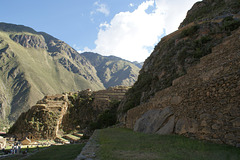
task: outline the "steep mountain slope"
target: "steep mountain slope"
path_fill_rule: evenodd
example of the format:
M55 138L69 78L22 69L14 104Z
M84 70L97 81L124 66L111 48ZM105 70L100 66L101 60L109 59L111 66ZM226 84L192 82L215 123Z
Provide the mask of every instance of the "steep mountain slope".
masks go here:
M39 33L27 27L4 23L0 23L0 92L0 124L3 125L6 123L15 121L18 116L29 108L45 95L50 94L54 94L72 90L80 90L90 88L94 90L104 89L104 87L97 75L95 69L88 60L78 54L79 53L65 43L45 33Z
M102 56L96 53L88 52L87 52L80 54L90 61L92 65L96 68L98 77L99 77L106 88L113 86L120 85L129 86L133 85L136 80L140 69L140 68L136 66L141 64L135 63L130 62L114 56Z
M177 78L186 74L189 68L199 63L200 58L212 52L212 48L221 43L225 38L230 36L240 25L240 0L204 0L201 2L197 2L188 13L186 18L177 31L163 38L162 39L155 48L151 55L144 63L143 67L140 72L138 79L132 88L126 93L126 96L119 108L119 109L123 114L119 116L122 117L128 110L148 101L155 93L172 85L172 81Z

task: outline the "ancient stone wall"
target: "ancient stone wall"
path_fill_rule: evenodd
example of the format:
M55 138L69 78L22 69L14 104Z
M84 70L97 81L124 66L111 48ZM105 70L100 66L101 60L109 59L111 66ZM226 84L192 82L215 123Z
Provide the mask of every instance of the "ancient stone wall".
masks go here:
M117 86L115 87L111 87L106 90L102 90L94 92L93 94L95 99L98 100L122 100L126 92L129 88L130 87L121 86Z
M172 86L156 93L154 97L149 100L150 101L128 111L125 119L125 123L128 128L134 128L134 130L143 132L164 134L173 133L182 134L191 137L208 140L219 143L224 143L236 146L240 146L240 65L240 29L237 29L234 34L223 41L223 43L213 48L212 53L200 59L200 63L188 70L187 74L173 81ZM151 124L146 117L151 118L159 111L161 112L156 116L164 118L159 120L153 119ZM146 131L142 126L147 125L156 125L151 129ZM157 121L162 123L156 123Z

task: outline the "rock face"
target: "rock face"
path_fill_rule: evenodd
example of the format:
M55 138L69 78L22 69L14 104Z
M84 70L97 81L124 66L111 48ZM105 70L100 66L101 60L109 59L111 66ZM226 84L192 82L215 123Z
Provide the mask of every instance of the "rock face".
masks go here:
M10 38L14 41L20 44L24 47L29 48L31 47L36 48L40 48L47 49L47 44L46 44L44 39L43 36L39 35L40 36L34 35L16 35L12 34L14 35L10 35Z
M123 98L123 94L127 91L127 87L117 86L119 87L113 87L106 90L96 91L86 90L79 92L62 94L50 96L46 96L30 109L26 112L21 114L13 126L9 130L8 134L13 134L19 139L23 139L29 134L33 135L37 139L54 139L61 136L63 133L68 132L75 130L82 131L89 127L92 122L96 121L99 116L105 111L111 108L111 102L120 100Z
M202 1L195 3L192 8L188 11L187 15L183 22L180 24L179 28L181 28L186 25L192 22L197 21L205 21L213 19L219 19L236 14L238 14L240 6L240 2L237 0L202 0Z
M240 131L239 124L240 111L239 107L240 101L240 74L239 70L240 66L240 29L236 29L229 37L224 39L223 42L212 49L212 53L200 59L200 63L188 69L187 74L174 80L172 86L158 92L147 102L127 111L125 119L125 123L128 128L134 128L134 130L139 131L153 133L174 133L196 138L203 139L219 143L224 143L239 147L240 141Z
M165 134L172 133L173 128L172 119L171 117L170 123L164 125L164 124L168 119L170 117L174 114L173 113L170 108L171 107L167 107L162 110L150 110L145 113L141 118L137 120L134 126L134 131L137 131L147 133L154 133Z

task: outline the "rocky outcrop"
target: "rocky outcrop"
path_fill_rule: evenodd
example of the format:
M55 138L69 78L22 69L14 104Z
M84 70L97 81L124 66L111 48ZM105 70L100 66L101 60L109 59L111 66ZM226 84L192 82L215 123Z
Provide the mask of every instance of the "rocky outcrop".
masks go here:
M240 29L236 29L230 37L224 39L224 41L219 45L213 48L212 53L201 58L199 64L188 69L187 74L174 80L172 86L158 92L149 101L129 110L125 118L125 123L128 128L134 128L134 130L143 132L165 134L174 133L196 138L203 139L219 143L224 143L239 147L240 141L240 127L239 122L240 112L239 107L240 101L240 74L239 70L240 66Z
M173 113L170 108L171 107L167 107L162 110L157 109L153 109L148 111L142 116L136 122L134 126L134 131L137 131L147 133L155 133L164 134L165 132L172 133L173 129L173 124L171 127L172 121L172 117ZM170 122L164 125L165 122L168 121ZM168 119L170 118L171 120Z
M36 49L38 48L47 49L47 43L46 45L44 37L40 35L36 35L22 34L12 34L14 35L10 35L10 38L14 41L20 44L24 47L29 48L36 48Z
M221 19L225 17L232 16L239 13L240 3L238 0L203 0L194 4L192 8L188 11L187 15L183 22L180 24L179 29L193 22L197 22L208 21L214 19Z

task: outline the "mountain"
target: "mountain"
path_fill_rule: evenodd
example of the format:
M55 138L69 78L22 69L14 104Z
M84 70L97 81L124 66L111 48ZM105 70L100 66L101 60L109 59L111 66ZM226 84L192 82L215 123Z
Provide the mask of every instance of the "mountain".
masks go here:
M130 62L115 56L102 56L99 54L90 52L86 52L81 54L83 56L94 66L97 71L97 74L104 86L105 87L107 88L111 86L121 85L125 86L129 86L133 85L137 78L141 65L135 62L135 63Z
M69 91L75 91L87 89L97 90L104 89L104 85L98 76L98 72L88 59L81 55L74 49L64 42L44 32L37 32L31 28L21 25L10 24L4 23L0 23L0 101L0 129L4 129L6 125L11 124L18 118L21 113L27 110L32 106L40 99L46 95L50 95ZM118 75L114 75L116 83L113 82L107 86L122 84L121 80L116 81ZM134 79L130 78L129 83L124 81L124 84L128 85L132 85ZM131 68L129 70L126 66L126 72L132 73ZM138 73L134 71L132 77L136 77ZM126 80L122 78L119 74L119 79Z
M135 61L132 63L134 64L141 69L143 65L143 62L139 62Z
M240 24L239 12L240 4L239 0L204 0L197 3L189 10L185 19L180 25L178 30L163 38L161 40L155 47L153 52L146 60L141 70L138 79L131 89L126 94L126 96L119 109L125 113L130 109L137 106L142 103L146 102L155 95L155 93L172 85L172 81L177 78L186 74L188 69L193 66L198 64L201 57L208 55L212 52L212 48L221 43L226 38L230 36L234 30L238 28Z

